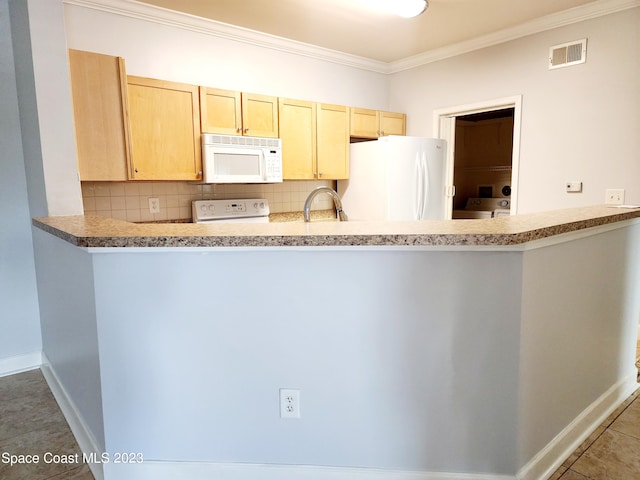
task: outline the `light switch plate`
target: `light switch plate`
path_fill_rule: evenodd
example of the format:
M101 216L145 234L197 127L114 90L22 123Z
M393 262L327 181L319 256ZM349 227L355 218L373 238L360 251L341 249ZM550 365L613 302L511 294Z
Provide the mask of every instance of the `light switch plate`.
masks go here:
M582 192L582 182L576 181L569 181L571 182L566 182L566 192L571 193L578 193Z

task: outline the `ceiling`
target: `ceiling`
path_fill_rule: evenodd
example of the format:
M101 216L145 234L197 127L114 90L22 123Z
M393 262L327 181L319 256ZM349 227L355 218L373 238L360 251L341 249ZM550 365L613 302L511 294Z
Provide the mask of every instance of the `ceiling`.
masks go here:
M598 1L596 0L429 0L429 8L421 15L411 20L375 12L368 11L362 7L368 0L141 0L145 3L305 43L382 62L392 62L512 28L534 21L542 17Z

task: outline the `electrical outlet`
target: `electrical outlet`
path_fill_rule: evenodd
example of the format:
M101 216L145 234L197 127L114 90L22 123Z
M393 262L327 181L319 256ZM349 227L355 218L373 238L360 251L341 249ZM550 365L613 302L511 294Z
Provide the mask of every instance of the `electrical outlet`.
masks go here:
M625 190L623 189L606 189L606 195L605 204L620 205L624 204L624 200Z
M159 198L155 197L150 197L149 199L148 197L149 210L151 214L156 214L160 213L160 205Z
M296 389L280 389L280 418L300 418L300 390Z

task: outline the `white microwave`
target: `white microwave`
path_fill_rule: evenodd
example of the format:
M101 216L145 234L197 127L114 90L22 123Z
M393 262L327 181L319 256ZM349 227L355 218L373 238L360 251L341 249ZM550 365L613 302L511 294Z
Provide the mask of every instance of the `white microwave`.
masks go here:
M257 137L222 135L202 133L203 179L205 183L273 183L282 182L282 158L281 139Z

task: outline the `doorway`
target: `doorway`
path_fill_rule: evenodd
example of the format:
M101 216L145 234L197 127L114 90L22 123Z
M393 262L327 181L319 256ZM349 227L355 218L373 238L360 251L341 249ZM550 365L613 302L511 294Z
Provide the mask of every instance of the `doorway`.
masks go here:
M452 219L454 209L464 209L468 198L504 198L509 200L511 216L517 213L521 103L521 95L491 101L436 110L434 114L434 137L447 140L446 194L449 199L445 218Z

